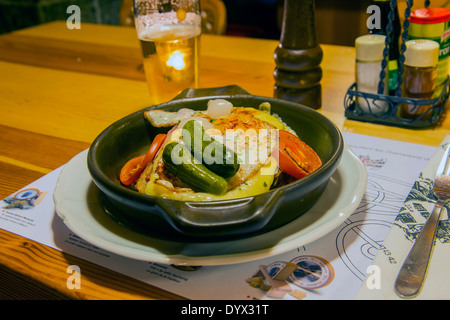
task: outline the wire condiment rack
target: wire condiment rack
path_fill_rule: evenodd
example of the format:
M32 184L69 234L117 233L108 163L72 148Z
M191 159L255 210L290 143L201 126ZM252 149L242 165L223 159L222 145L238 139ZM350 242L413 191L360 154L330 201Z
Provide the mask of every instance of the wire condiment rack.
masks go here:
M378 90L376 94L358 91L357 84L353 83L348 89L344 99L345 113L346 118L354 120L377 123L409 128L424 128L434 126L442 120L449 95L449 76L446 80L439 95L431 99L422 99L402 97L401 95L402 77L404 69L403 65L405 60L404 54L406 50L406 42L408 38L409 17L411 13L411 8L413 4L413 0L406 0L405 18L401 35L401 42L398 63L398 71L397 86L394 95L383 94L384 90L386 73L389 56L389 47L393 31L393 22L395 18L395 10L397 10L397 0L390 0L390 11L388 15L388 23L386 29L385 47L383 51L383 58L381 64L381 69L378 86ZM399 108L405 104L409 105L411 112L414 112L422 106L429 106L427 110L413 119L405 118L399 116ZM369 108L365 111L358 107L358 102L361 98ZM425 0L425 8L429 7L431 1ZM387 109L385 112L379 113L381 106Z

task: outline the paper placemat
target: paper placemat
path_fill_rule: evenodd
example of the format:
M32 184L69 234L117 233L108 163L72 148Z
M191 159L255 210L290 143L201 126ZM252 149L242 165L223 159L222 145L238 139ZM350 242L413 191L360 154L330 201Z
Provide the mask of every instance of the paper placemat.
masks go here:
M435 151L434 147L401 142L349 133L344 133L344 140L365 165L368 173L368 185L365 195L358 208L343 224L319 240L286 253L254 261L224 266L213 266L181 267L134 260L117 255L92 245L71 232L55 212L52 199L52 195L61 167L8 197L0 202L0 228L92 262L142 281L191 299L278 299L292 300L307 299L354 299L362 286L366 286L365 276L377 252L384 248L382 243L391 228L414 182Z
M444 150L450 142L450 137L447 136L438 148L424 169L417 178L396 218L390 231L375 258L365 281L366 285L362 287L356 298L361 299L399 299L394 290L394 282L401 267L427 219L432 211L436 201L432 189L437 169L443 157ZM425 282L421 291L415 299L450 299L450 276L448 272L450 263L450 222L448 214L443 213L436 234L436 239Z

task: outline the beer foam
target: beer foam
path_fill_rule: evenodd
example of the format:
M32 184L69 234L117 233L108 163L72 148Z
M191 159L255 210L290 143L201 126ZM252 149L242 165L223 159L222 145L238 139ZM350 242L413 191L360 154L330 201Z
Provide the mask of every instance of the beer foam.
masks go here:
M136 27L139 39L149 41L163 37L168 35L172 35L176 38L184 38L196 36L201 33L201 19L200 15L188 11L185 18L181 23L178 19L175 11L163 13L153 13L142 16L138 16L136 19Z

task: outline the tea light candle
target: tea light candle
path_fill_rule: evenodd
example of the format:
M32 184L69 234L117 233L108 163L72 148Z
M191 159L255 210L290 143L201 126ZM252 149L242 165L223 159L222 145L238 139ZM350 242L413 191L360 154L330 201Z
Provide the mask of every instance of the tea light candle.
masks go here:
M177 70L181 70L185 68L186 65L184 61L184 54L178 50L176 51L175 51L170 55L168 60L167 63L168 66L172 67Z

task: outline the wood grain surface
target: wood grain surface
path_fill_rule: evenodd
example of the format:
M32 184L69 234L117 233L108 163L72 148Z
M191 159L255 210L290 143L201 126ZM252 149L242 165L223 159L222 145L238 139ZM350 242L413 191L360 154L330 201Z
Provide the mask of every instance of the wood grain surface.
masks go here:
M80 30L69 30L64 22L53 22L0 36L0 196L4 198L64 164L81 151L87 149L95 137L111 123L130 113L148 106L148 93L142 66L140 50L135 30L131 28L83 23ZM0 229L0 299L183 299L176 295L6 231ZM218 87L233 84L240 86L251 94L269 97L273 96L273 72L275 65L272 57L278 41L209 35L203 35L201 45L201 87ZM433 129L415 130L384 126L345 119L343 102L345 93L354 80L354 48L323 45L324 57L322 65L323 106L320 111L336 123L341 130L409 142L437 146L450 131L449 119ZM81 290L69 290L66 285L68 265L80 265L83 285Z

